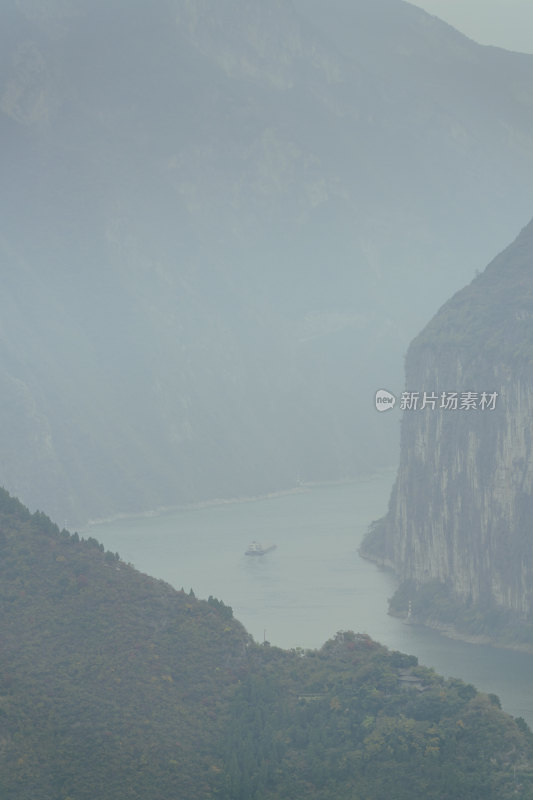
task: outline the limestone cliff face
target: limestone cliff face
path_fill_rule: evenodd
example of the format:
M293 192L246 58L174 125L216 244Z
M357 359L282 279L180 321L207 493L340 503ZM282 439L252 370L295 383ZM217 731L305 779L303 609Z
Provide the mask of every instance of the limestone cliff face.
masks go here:
M419 585L434 580L442 581L462 601L510 610L525 619L533 610L533 472L532 443L533 399L533 221L525 228L515 242L501 254L471 284L447 302L409 348L406 365L407 400L413 405L414 391L419 393L417 408L403 410L400 465L387 516L374 525L363 552L394 569L401 578ZM477 393L476 408L464 408L467 392ZM457 409L439 407L449 403L451 392L458 392ZM484 408L482 393L498 393L494 406L490 400ZM428 400L436 394L435 408Z

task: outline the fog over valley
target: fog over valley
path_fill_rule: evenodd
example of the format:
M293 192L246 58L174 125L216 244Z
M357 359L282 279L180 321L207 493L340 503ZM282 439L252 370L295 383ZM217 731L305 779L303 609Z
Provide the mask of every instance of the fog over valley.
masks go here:
M533 798L533 538L533 219L533 41L527 39L530 10L518 0L451 0L438 18L441 0L5 0L0 5L0 681L0 797L15 800L401 800L504 800Z
M169 2L114 3L9 3L3 8L1 112L4 186L0 244L3 256L1 405L3 440L0 480L11 492L70 526L105 515L213 498L261 494L305 482L349 478L397 461L398 421L375 415L372 393L381 386L399 391L403 384L402 359L410 340L438 307L512 240L531 215L533 154L530 57L480 47L435 18L404 2L334 3L327 15L319 3Z

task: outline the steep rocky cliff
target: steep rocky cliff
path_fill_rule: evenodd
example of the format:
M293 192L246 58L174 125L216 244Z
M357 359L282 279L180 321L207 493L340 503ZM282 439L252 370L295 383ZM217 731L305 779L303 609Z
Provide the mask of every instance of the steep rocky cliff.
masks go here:
M528 622L533 612L533 470L532 447L533 379L533 222L468 286L448 301L410 346L406 362L406 391L402 396L401 461L387 516L374 524L363 548L365 554L394 569L405 583L392 607L407 612L409 601L418 618L446 623L458 622L471 632L493 634L505 622L522 628L521 637L529 638Z

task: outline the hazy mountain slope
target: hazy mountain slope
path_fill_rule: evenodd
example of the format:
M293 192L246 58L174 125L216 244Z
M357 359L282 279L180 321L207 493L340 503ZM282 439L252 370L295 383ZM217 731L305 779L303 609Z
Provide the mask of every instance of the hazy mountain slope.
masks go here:
M44 515L33 517L3 491L1 496L2 604L2 670L0 684L2 759L1 794L19 799L61 797L92 798L202 797L211 796L205 789L222 766L218 744L224 728L224 707L230 699L248 639L244 629L231 618L231 609L220 610L139 573L99 547L95 540L83 541L57 529Z
M480 48L408 4L367 2L335 6L327 26L312 15L312 4L233 2L49 2L5 2L0 29L0 134L3 146L0 245L2 264L0 374L6 400L0 409L2 436L0 479L29 504L48 508L63 521L223 495L245 495L293 485L298 480L339 478L390 461L394 456L395 427L373 413L370 400L377 385L395 386L404 345L430 312L502 241L533 201L533 108L530 76L533 60Z
M405 411L402 422L401 462L387 517L376 524L365 545L365 552L392 566L406 582L394 605L403 613L410 599L417 617L494 637L508 643L531 642L533 556L530 524L532 504L531 420L533 329L533 221L474 281L449 300L410 346L406 363L406 378L408 391L437 392L440 400L441 392L476 392L477 410L431 410ZM498 392L494 410L481 410L481 392Z
M396 798L453 796L484 800L513 798L518 780L524 797L532 797L533 738L525 723L501 712L496 696L485 697L457 679L447 681L415 663L417 658L388 651L364 635L340 632L319 651L285 651L255 644L222 601L211 598L206 602L139 573L90 539L86 542L59 529L43 514L32 515L2 489L0 493L0 639L2 651L0 682L0 793L11 800L46 800L71 797L80 800L160 800L164 798L223 798L227 800L298 797L326 800L363 796L372 800Z

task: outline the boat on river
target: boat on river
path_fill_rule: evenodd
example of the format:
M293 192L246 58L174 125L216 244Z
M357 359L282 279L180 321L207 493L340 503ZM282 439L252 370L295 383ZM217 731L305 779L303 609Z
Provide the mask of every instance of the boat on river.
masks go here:
M257 541L253 541L245 552L245 555L250 556L262 556L272 551L276 548L276 545L271 545L265 548Z

